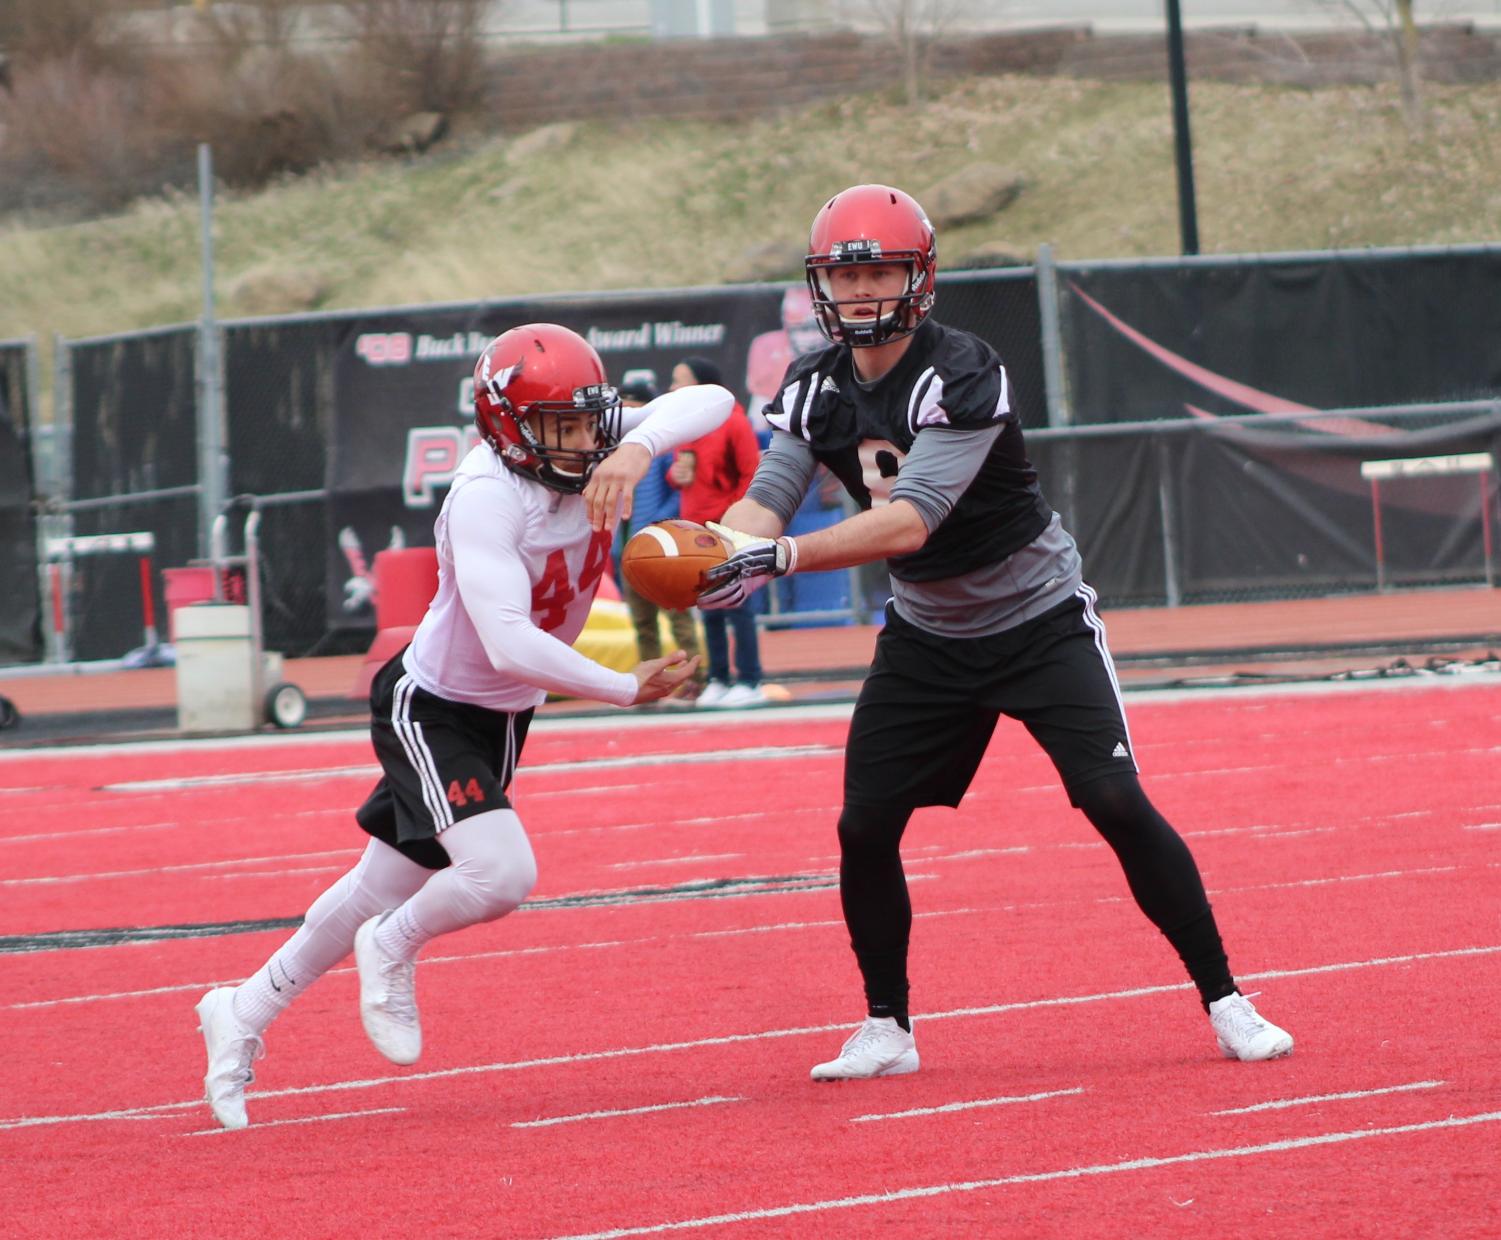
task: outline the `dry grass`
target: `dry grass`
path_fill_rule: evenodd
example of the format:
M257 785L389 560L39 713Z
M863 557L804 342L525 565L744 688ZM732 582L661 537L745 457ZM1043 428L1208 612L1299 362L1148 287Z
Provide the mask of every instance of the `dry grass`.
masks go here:
M992 240L1024 254L1049 241L1064 260L1172 255L1179 243L1167 88L1054 79L1004 78L965 81L917 111L878 97L853 98L793 115L723 126L664 122L638 126L581 125L562 146L513 162L507 141L473 139L416 161L359 164L319 171L255 194L221 194L216 227L221 318L248 312L231 293L247 273L297 273L319 291L316 306L254 304L254 313L457 301L552 292L715 284L750 246L800 240L817 205L834 189L863 180L887 180L916 192L974 159L997 162L1024 174L1029 187L1015 205L993 221L946 231L940 250L951 258ZM1192 95L1201 242L1205 253L1501 242L1501 84L1428 90L1433 122L1426 137L1414 140L1403 126L1395 88L1294 89L1198 83ZM197 201L191 194L145 199L114 218L61 226L14 218L0 224L0 337L97 334L194 319L199 308Z

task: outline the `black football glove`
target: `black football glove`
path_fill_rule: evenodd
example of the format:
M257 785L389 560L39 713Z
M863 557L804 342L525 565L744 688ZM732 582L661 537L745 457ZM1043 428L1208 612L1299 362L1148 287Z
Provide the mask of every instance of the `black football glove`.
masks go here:
M698 607L709 610L738 608L759 588L771 580L795 572L797 560L796 543L786 536L774 539L760 538L710 522L706 526L729 543L734 552L724 561L704 571L706 585L697 598Z

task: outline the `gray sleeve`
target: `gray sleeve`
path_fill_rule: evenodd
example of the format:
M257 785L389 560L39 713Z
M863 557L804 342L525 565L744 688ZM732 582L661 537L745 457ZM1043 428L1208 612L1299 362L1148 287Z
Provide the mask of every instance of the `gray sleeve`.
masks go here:
M753 480L747 492L747 498L776 514L785 528L791 521L804 497L816 471L817 463L810 446L801 439L780 430L774 430L770 444L762 456Z
M890 500L905 499L918 509L930 533L945 519L976 476L1005 425L1003 421L973 429L928 427L916 436L912 449L902 464L890 494Z

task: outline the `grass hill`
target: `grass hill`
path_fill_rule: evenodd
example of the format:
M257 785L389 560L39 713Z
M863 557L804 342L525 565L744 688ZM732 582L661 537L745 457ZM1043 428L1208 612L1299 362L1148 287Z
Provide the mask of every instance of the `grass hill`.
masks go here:
M961 81L917 109L883 96L852 97L789 115L722 126L675 122L579 124L551 148L518 139L467 138L412 160L335 166L254 194L220 194L216 209L219 317L503 297L536 293L713 284L758 244L798 244L822 199L847 184L882 179L916 193L975 159L998 163L1024 176L1027 187L1015 204L994 219L941 232L941 262L994 242L1025 256L1045 241L1070 260L1173 255L1179 246L1169 95L1165 85L1008 76ZM1194 84L1191 91L1201 245L1205 253L1501 242L1501 83L1427 89L1428 126L1420 135L1405 128L1395 87L1308 90L1264 85ZM63 224L27 218L0 219L0 336L84 336L192 320L200 310L198 199L181 193L142 201L115 217Z

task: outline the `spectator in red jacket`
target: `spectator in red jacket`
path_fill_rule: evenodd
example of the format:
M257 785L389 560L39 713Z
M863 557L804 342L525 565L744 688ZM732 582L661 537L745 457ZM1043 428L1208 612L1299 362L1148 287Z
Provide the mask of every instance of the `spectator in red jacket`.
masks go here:
M727 509L745 495L759 462L760 448L743 407L737 403L728 420L713 432L680 448L667 475L669 484L680 491L680 517L702 524L719 521ZM761 682L758 635L753 596L741 607L702 613L708 662L708 682L695 700L698 708L730 708L764 704L767 700ZM723 384L720 369L705 357L691 356L675 365L670 389L708 383ZM734 675L732 680L728 629L734 633Z

